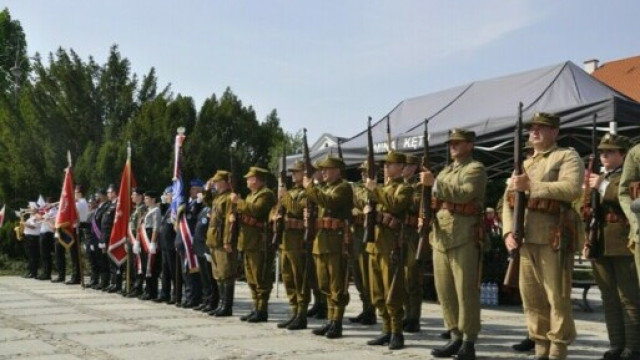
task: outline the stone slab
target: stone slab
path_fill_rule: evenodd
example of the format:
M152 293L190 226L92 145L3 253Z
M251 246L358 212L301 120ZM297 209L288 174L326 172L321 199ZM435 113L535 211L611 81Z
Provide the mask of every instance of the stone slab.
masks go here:
M38 325L55 324L77 322L90 322L102 320L98 317L92 316L80 313L69 313L67 314L53 314L43 315L25 316L20 319L24 321L33 324Z
M165 342L148 346L141 346L105 349L104 351L119 359L128 360L138 360L143 359L164 360L187 359L218 359L217 354L222 355L220 350L210 346L194 346L188 342Z
M56 349L55 347L49 344L37 339L31 340L14 340L3 342L0 348L0 356L9 356L13 358L18 356L27 354L31 355L48 354L54 353Z
M82 333L109 333L121 331L128 331L135 330L135 328L129 325L116 322L98 321L91 321L93 322L81 323L56 324L42 325L41 328L52 333L59 334Z
M185 337L164 334L159 332L145 331L121 332L102 334L78 335L73 336L73 340L86 346L91 347L107 348L110 347L119 347L125 345L136 345L148 343L153 343L186 339Z
M3 342L11 340L24 339L29 337L30 335L28 332L20 330L7 327L1 327L0 330L0 342Z

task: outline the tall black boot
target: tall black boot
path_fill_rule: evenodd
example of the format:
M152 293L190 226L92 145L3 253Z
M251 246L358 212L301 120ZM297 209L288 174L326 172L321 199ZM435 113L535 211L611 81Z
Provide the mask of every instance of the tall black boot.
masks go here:
M215 313L215 317L225 317L232 316L232 311L234 299L234 291L235 283L229 284L224 284L224 294L223 305L221 309Z
M224 307L225 291L225 285L216 281L216 287L218 288L219 298L218 306L214 309L208 312L209 315L213 316Z

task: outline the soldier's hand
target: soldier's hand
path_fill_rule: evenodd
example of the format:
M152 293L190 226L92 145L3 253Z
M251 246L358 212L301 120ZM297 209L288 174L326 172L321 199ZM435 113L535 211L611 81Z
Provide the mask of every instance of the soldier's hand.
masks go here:
M513 236L513 235L514 234L510 233L505 237L504 242L506 247L509 253L510 252L518 248L518 244Z
M599 187L602 182L602 180L600 176L592 173L589 177L588 180L589 187L595 189L599 188Z
M420 180L422 185L427 187L431 187L433 186L435 181L435 176L430 170L426 169L420 173Z
M287 189L283 187L279 187L278 192L278 199L282 199L286 193Z
M528 175L524 173L520 175L513 175L512 178L512 182L514 191L522 192L531 190L530 189L530 181Z
M368 190L373 190L376 188L377 184L377 180L375 179L367 178L366 181L365 185Z
M235 204L238 202L239 198L239 196L235 193L231 193L230 196L230 201Z
M310 187L313 182L313 179L308 178L306 175L303 178L303 186L305 189Z
M232 252L232 249L231 244L227 243L226 244L225 243L223 247L225 251L225 252L230 253Z
M583 259L587 259L588 253L589 248L588 247L585 243L585 246L583 246L581 254Z

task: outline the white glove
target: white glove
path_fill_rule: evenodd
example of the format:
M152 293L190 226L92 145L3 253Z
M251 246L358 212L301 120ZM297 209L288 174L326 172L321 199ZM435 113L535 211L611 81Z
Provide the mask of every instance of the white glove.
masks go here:
M206 259L209 263L212 263L212 258L210 254L206 253L204 254Z
M203 201L203 195L200 191L198 194L197 192L197 196L196 199L197 203L202 203Z
M93 251L95 251L95 248L93 244L90 245L90 250Z
M106 244L104 243L99 243L98 246L100 249L104 249L106 248Z
M137 255L140 254L141 246L139 241L137 241L133 243L133 253Z
M150 255L151 254L156 254L157 250L157 243L155 242L151 242L149 248Z

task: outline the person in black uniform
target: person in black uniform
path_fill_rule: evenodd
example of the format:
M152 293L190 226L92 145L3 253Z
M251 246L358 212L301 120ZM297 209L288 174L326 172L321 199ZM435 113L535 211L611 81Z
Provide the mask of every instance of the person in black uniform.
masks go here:
M106 190L102 189L98 189L95 194L96 202L96 207L91 217L91 237L89 245L89 250L94 255L90 255L90 263L92 257L94 262L91 264L92 270L92 288L98 290L106 289L109 285L108 261L106 253L106 247L103 242L102 231L102 218L106 209L109 205ZM95 283L93 279L95 273Z
M158 297L152 301L157 302L165 302L169 304L174 304L176 300L175 298L176 264L176 248L173 241L176 239L175 221L172 217L172 212L170 206L172 199L173 191L172 186L168 186L164 191L163 210L163 214L158 234L162 268L161 273L161 290Z
M210 251L206 244L206 240L207 232L211 215L211 209L210 207L212 194L210 190L211 184L205 186L203 201L204 206L198 215L195 227L194 240L194 251L198 259L200 266L200 278L202 286L202 303L194 308L194 310L206 312L207 313L218 308L220 297L217 284L213 277L211 264L212 260Z
M101 219L101 241L99 245L102 251L103 261L108 266L109 272L109 286L101 290L113 293L122 290L122 277L121 266L118 265L111 260L108 255L108 248L115 218L118 193L117 195L118 188L112 184L107 189L107 200L105 205L106 207Z

